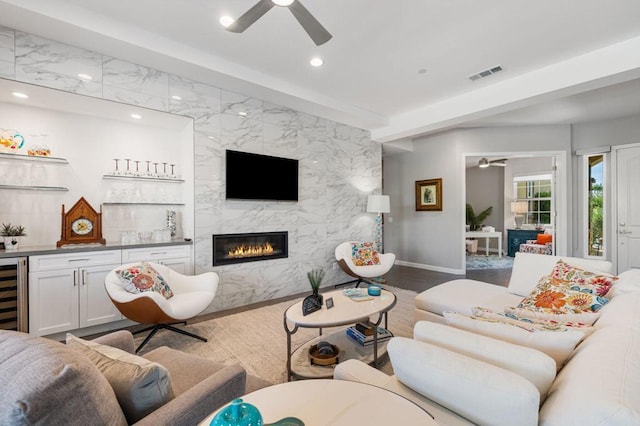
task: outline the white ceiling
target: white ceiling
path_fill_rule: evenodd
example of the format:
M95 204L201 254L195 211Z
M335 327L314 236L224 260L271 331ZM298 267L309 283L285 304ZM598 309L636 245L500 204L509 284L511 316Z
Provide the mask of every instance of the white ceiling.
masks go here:
M240 35L226 31L217 21L222 14L239 17L259 0L0 0L0 24L96 51L338 121L371 130L373 139L386 142L462 126L536 124L563 124L640 114L640 0L487 0L300 0L334 37L324 45L317 47L287 9L275 7ZM466 77L500 64L505 71L473 82ZM307 62L314 55L322 56L326 65L313 69Z

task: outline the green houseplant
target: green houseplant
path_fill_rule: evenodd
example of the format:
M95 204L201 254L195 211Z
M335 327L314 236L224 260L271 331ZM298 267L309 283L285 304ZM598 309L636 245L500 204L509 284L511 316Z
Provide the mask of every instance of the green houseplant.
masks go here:
M9 223L8 224L2 223L2 226L0 228L0 235L4 241L5 250L16 250L19 245L20 237L26 236L25 228L20 225L14 226Z
M324 277L324 271L320 269L314 269L306 274L312 289L312 292L314 295L318 295L318 291Z
M470 226L470 231L477 231L482 225L484 221L492 212L492 206L489 207L476 215L472 206L468 202L466 205L466 224Z

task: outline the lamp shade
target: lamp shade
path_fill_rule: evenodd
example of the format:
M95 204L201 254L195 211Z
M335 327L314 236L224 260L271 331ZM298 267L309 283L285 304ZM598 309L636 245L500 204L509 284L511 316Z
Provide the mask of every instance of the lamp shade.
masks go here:
M388 195L369 195L368 198L367 208L367 212L376 213L390 213L390 199Z
M520 214L527 213L528 209L528 205L527 201L514 201L516 202L511 202L511 212L516 214Z

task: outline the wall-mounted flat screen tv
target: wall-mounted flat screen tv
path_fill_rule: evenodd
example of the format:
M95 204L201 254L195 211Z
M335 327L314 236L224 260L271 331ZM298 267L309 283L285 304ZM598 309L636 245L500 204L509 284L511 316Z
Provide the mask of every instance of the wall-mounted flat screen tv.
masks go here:
M226 199L263 200L298 201L298 160L230 150L226 150Z

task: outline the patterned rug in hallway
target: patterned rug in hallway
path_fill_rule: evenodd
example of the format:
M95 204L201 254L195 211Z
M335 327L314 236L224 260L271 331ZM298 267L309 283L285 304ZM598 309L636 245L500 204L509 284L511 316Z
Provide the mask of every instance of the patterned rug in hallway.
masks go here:
M489 269L503 269L512 268L514 258L507 256L499 257L496 255L491 255L487 256L485 255L476 254L474 255L466 255L466 270Z

